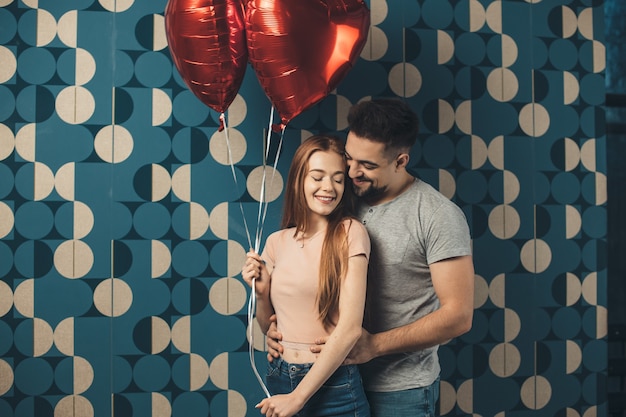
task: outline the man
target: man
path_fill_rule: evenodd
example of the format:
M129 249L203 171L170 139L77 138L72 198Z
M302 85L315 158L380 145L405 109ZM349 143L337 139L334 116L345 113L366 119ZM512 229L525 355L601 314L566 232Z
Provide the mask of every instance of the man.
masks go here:
M363 334L345 362L359 364L373 417L415 417L435 415L439 392L440 367L437 352L439 345L470 330L473 315L474 268L471 253L471 239L466 219L459 207L432 187L407 172L410 151L416 140L419 127L418 117L405 102L393 99L378 99L358 103L351 108L348 115L349 131L346 144L346 155L354 192L359 198L358 217L367 228L372 243ZM280 334L273 325L268 334L269 356L277 357L282 349L278 342ZM324 339L319 339L311 350L318 353L323 347Z

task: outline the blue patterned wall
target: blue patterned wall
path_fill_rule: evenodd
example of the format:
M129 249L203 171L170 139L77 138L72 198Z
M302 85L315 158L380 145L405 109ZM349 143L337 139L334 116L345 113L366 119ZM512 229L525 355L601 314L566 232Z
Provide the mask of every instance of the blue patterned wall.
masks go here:
M218 115L190 94L171 63L164 27L165 0L0 0L0 417L122 417L257 416L254 406L263 395L250 367L246 334L248 290L238 275L248 245L246 230L255 232L264 171L262 155L271 107L250 67L228 115L228 131L236 176L232 176L224 132L218 132ZM403 96L422 117L423 128L412 158L415 173L461 205L471 224L476 270L475 316L473 330L441 348L442 376L441 412L445 415L506 416L606 416L606 184L604 112L603 2L588 0L370 0L372 30L360 60L335 92L288 124L274 182L267 185L268 212L263 234L277 229L283 182L291 156L300 139L318 131L346 131L345 115L350 104L369 96ZM257 365L264 367L263 339L256 329Z

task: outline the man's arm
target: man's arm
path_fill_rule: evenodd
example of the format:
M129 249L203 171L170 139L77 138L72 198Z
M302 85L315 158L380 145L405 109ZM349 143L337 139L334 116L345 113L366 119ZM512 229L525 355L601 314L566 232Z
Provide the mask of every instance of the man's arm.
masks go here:
M270 317L270 325L268 330L266 334L266 340L268 351L267 358L269 362L272 362L274 358L279 358L283 351L283 348L280 342L282 339L282 335L277 329L276 320L276 316L275 314Z
M362 336L351 352L345 363L350 364L364 363L376 357L391 354L421 350L436 345L444 343L470 330L472 324L474 296L474 269L471 255L443 260L430 265L433 285L440 302L440 308L410 324L379 333L373 334L363 331ZM310 351L319 352L325 340L321 339L315 342L321 344L312 347Z

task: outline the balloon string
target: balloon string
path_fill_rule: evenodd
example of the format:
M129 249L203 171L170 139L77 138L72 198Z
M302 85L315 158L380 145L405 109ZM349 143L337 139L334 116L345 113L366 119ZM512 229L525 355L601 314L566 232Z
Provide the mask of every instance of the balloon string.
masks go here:
M238 196L240 190L239 185L234 167L234 164L232 156L231 146L228 133L228 128L226 122L225 114L222 112L220 115L220 120L224 127L224 132L227 145L228 157L231 170L236 187ZM239 205L243 220L245 230L249 247L252 247L251 238L248 225L246 219L241 201L239 199Z
M259 254L259 247L262 236L263 226L266 218L268 203L265 197L266 191L265 187L266 181L266 174L267 160L269 156L269 151L271 147L271 135L272 131L271 126L274 114L274 107L273 105L270 114L269 126L267 131L266 146L263 159L263 175L262 177L259 209L257 221L257 228L255 240L255 251ZM254 355L254 340L253 323L256 306L256 302L255 279L253 279L251 292L248 305L248 330L250 363L254 373L267 398L272 397L258 372ZM279 157L282 149L285 127L283 126L281 133L277 151L274 159L273 170L270 183L270 189L274 182Z
M276 176L278 160L281 153L284 135L285 129L284 125L281 130L281 133L275 159L274 161L272 174L270 182L270 188L272 188ZM258 240L260 240L262 235L264 222L266 217L267 212L268 202L266 201L264 205L262 218L259 224L260 228L258 232Z
M271 145L271 131L269 128L267 131L267 136L265 142L266 145L262 160L262 175L261 186L258 210L257 217L257 227L255 235L255 244L254 248L255 252L260 253L261 229L262 231L261 223L263 220L263 208L265 200L265 192L267 160L269 156L269 152ZM269 121L270 125L272 121L274 113L274 105L271 108Z
M272 396L269 392L257 370L254 353L254 339L253 322L254 314L256 307L256 298L255 283L256 279L252 279L252 287L251 294L248 305L248 326L249 348L249 352L250 362L254 373L259 383L265 394L268 398Z

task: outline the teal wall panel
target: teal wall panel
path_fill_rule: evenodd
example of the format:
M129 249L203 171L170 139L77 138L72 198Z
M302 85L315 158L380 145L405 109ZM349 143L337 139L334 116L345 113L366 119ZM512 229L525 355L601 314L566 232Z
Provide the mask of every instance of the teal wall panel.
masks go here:
M441 415L514 416L606 416L607 220L604 103L605 68L603 3L589 0L368 0L372 19L368 42L354 68L326 98L288 123L274 177L267 175L267 214L259 231L260 191L271 106L250 66L226 117L234 167L229 164L226 132L218 130L220 115L200 102L187 88L172 63L164 29L165 0L0 0L0 417L122 417L256 416L254 406L264 396L249 363L246 310L249 291L238 273L246 252L260 232L260 242L279 226L283 183L298 142L313 133L333 131L345 136L347 110L352 103L373 96L403 96L422 118L420 137L411 155L411 171L455 201L465 212L472 231L476 277L475 315L472 331L439 348L442 365ZM260 333L254 339L256 363L262 375L265 356ZM279 137L272 133L267 165L275 163Z

